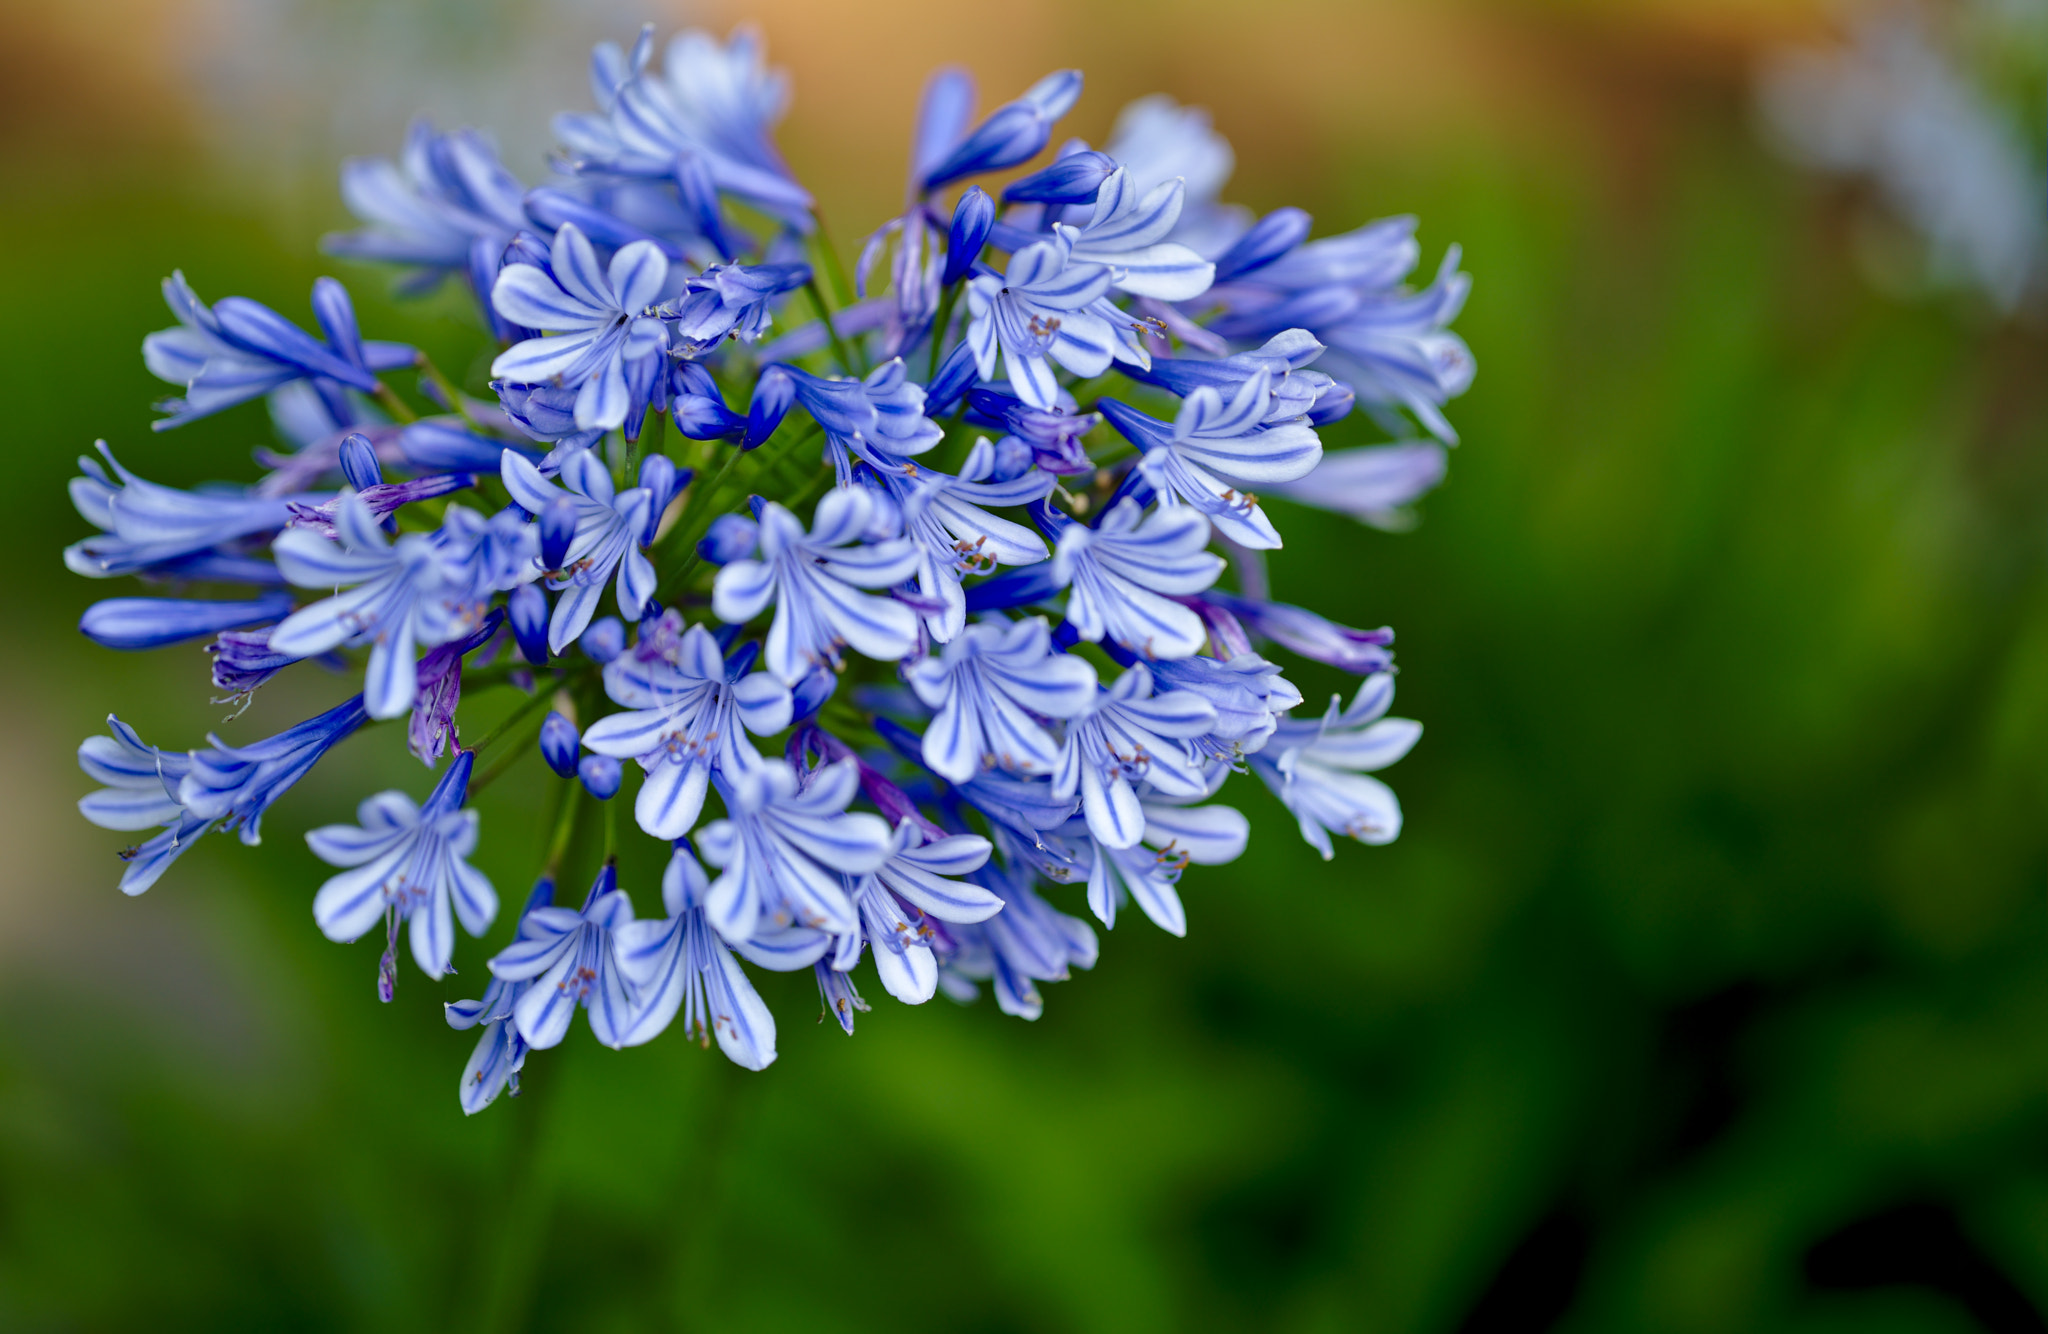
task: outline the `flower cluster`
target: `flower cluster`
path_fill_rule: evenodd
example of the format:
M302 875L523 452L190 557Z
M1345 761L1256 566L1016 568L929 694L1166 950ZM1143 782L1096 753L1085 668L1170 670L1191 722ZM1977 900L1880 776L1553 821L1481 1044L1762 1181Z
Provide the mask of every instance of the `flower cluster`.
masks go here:
M262 398L290 447L247 489L183 491L135 477L102 446L71 486L77 509L99 531L65 553L80 575L141 577L162 594L98 602L80 629L112 649L206 642L221 698L244 704L275 675L311 658L362 676L360 694L266 741L167 752L118 721L80 747L86 818L108 829L157 832L128 852L123 891L142 893L208 828L256 841L263 813L336 743L374 722L405 719L409 749L439 776L423 801L388 790L307 841L337 872L311 897L315 923L337 942L385 928L379 994L396 988L401 926L417 967L435 979L498 919L499 895L477 868L476 790L532 751L555 773L551 844L480 998L447 1006L451 1025L481 1030L460 1091L470 1113L517 1085L528 1052L561 1042L579 1006L602 1044L646 1043L674 1023L753 1070L775 1059L775 1024L744 967L814 970L826 1013L852 1032L864 953L882 990L907 1005L991 989L1004 1012L1036 1018L1043 984L1095 964L1098 936L1129 905L1176 936L1187 931L1181 872L1239 856L1249 824L1217 795L1232 774L1256 774L1326 858L1333 832L1376 845L1399 834L1400 805L1373 773L1405 755L1420 727L1392 717L1391 632L1351 629L1268 597L1263 552L1282 545L1272 495L1384 522L1442 476L1446 403L1470 381L1472 361L1450 326L1467 289L1454 251L1421 287L1412 219L1318 239L1295 208L1256 217L1220 200L1232 154L1201 112L1151 98L1126 108L1106 148L1071 140L1043 158L1083 79L1060 70L976 120L973 85L957 71L931 81L913 139L905 212L878 229L845 274L771 134L786 95L751 36L679 35L656 67L651 32L593 56L594 111L561 117L556 179L528 190L477 133L415 128L400 160L349 163L342 190L363 229L328 241L332 253L404 266L414 291L449 276L468 286L497 345L488 390L466 393L411 347L362 340L347 291L326 278L312 292L318 335L248 298L204 302L180 274L164 287L178 326L144 341L149 369L178 387L159 429ZM583 898L555 898L580 832L630 792L633 824L668 847L657 916L607 855ZM1353 702L1301 713L1288 655L1363 677ZM1326 455L1317 431L1357 408L1409 439ZM509 718L471 747L457 720L465 692L515 692Z

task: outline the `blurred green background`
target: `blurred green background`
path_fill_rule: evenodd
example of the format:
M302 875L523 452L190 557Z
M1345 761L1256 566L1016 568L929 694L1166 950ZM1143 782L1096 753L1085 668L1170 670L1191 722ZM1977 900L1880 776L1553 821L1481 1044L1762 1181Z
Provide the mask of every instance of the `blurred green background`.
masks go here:
M1476 292L1458 327L1479 360L1448 482L1402 536L1289 510L1276 591L1353 623L1398 628L1400 711L1428 729L1390 778L1408 813L1400 842L1319 862L1264 793L1234 785L1258 835L1241 863L1189 874L1185 942L1131 914L1031 1025L979 1006L879 1004L851 1040L821 1024L808 975L761 978L781 1029L779 1062L753 1075L677 1037L614 1054L576 1032L530 1064L526 1095L465 1121L454 1088L471 1040L443 1026L440 1002L472 994L508 919L439 987L406 966L396 1005L374 1003L375 942L331 946L309 920L321 869L299 837L380 785L427 786L388 728L344 746L269 817L260 850L210 838L141 900L116 893L118 837L83 824L72 749L112 708L167 747L261 736L341 696L338 680L285 677L225 724L196 648L125 657L90 649L73 625L101 588L65 573L56 551L88 531L63 498L73 459L98 436L152 480L245 477L268 428L255 408L153 436L139 338L167 322L155 284L180 266L207 299L244 292L299 318L316 273L348 279L371 334L408 339L471 371L477 336L454 301L394 304L381 275L321 260L313 242L344 219L330 182L338 152L388 151L412 108L482 115L405 81L452 50L488 66L537 32L554 81L541 94L478 77L487 100L577 107L587 26L625 35L635 14L460 3L336 7L129 0L91 13L0 11L0 285L15 561L1 646L0 1330L1293 1330L2040 1330L2048 1272L2048 339L1961 296L1904 302L1874 292L1850 257L1856 193L1803 178L1760 146L1747 91L1755 51L1818 22L1804 8L1508 4L1024 5L1002 18L915 2L850 16L790 0L753 7L799 90L785 142L848 240L887 216L920 71L942 57L973 63L991 100L1058 63L1085 65L1093 82L1071 128L1098 138L1125 98L1158 88L1210 106L1240 152L1234 200L1307 205L1327 232L1392 212L1420 213L1427 260L1460 241ZM541 785L529 772L485 796L483 869L515 900L536 862ZM352 86L357 121L320 109ZM653 860L627 880L651 908ZM736 8L659 16L727 24ZM539 141L510 155L535 180ZM1304 671L1312 698L1346 683Z

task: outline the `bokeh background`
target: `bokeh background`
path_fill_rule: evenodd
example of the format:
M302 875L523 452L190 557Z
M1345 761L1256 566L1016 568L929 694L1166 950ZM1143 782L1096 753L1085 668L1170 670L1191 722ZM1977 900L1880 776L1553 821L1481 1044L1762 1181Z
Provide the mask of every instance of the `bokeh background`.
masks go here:
M0 5L0 357L11 553L0 667L0 1329L1181 1331L1186 1330L2040 1330L2048 1299L2048 348L2038 317L1901 275L1880 198L1788 165L1759 130L1753 73L1781 44L1835 40L1840 12L1789 0L1341 0L825 4L535 0L122 0L67 6ZM639 22L759 23L798 91L782 140L845 244L891 212L919 79L940 60L968 63L994 101L1056 65L1083 65L1090 89L1067 128L1099 140L1124 100L1156 89L1208 106L1240 154L1232 200L1309 207L1326 233L1394 212L1420 213L1427 268L1455 240L1476 285L1459 327L1479 361L1449 479L1403 535L1291 510L1276 591L1353 623L1398 628L1401 711L1428 731L1391 777L1408 813L1400 842L1319 862L1274 802L1244 789L1258 837L1241 863L1189 875L1185 942L1132 914L1032 1025L980 1006L879 1004L851 1039L819 1024L809 976L764 977L782 1057L757 1075L675 1037L617 1054L576 1033L532 1064L526 1095L465 1121L454 1088L471 1041L442 1025L440 1002L473 993L486 949L467 942L443 987L406 968L395 1005L372 1000L376 942L331 946L308 920L321 869L298 837L379 785L425 786L393 735L352 741L271 814L260 850L212 838L141 900L116 893L115 836L80 821L72 749L112 708L167 745L262 735L339 697L339 682L285 678L225 725L193 648L126 657L90 649L72 627L100 588L66 574L56 551L87 532L62 488L95 436L162 482L245 476L268 427L254 408L154 436L139 338L167 322L156 283L177 266L209 297L246 292L299 317L316 273L350 281L368 328L480 373L475 332L454 300L394 303L381 275L319 258L317 235L346 221L331 183L339 155L393 150L411 113L496 126L514 169L537 180L550 111L582 106L586 46ZM486 794L484 869L509 893L532 872L540 787L532 775Z

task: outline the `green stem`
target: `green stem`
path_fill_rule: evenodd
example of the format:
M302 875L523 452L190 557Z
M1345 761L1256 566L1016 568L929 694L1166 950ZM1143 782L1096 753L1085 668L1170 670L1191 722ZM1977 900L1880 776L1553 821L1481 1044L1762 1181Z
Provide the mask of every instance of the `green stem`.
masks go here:
M567 778L561 780L565 787L557 822L550 843L543 873L551 878L557 876L570 845L582 810L582 787L576 780Z
M831 309L814 276L804 287L814 308L826 327L834 355L843 373L850 375L855 375L854 362L850 351L833 322Z
M488 434L470 414L464 396L431 358L422 353L418 363L421 372L438 390L449 406L470 429L480 434Z
M930 334L931 345L927 383L936 378L942 358L943 341L950 324L959 294L964 285L964 280L946 288L942 295L939 310Z
M851 305L854 299L853 288L841 264L836 246L833 242L822 214L813 212L817 227L815 246L842 306Z
M522 720L546 705L554 693L543 685L536 689L534 696L522 704L471 749L479 753L502 738Z
M417 415L391 388L380 381L372 397L390 414L395 421L402 424L417 421Z

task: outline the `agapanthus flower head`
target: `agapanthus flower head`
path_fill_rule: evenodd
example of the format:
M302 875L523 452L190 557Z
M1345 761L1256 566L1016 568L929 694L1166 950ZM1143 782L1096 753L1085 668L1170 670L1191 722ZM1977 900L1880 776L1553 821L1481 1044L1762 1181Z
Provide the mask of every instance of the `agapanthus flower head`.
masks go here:
M1444 445L1404 439L1324 454L1321 432L1418 423L1443 443L1472 362L1450 326L1468 287L1454 247L1433 283L1408 285L1421 254L1410 218L1313 240L1309 215L1285 206L1257 218L1220 198L1235 160L1204 112L1151 98L1125 109L1107 151L1051 134L1083 88L1079 71L1059 71L976 120L974 83L954 68L927 83L912 135L902 208L845 264L771 135L789 94L753 35L681 34L659 61L651 26L629 48L600 44L590 60L592 112L560 117L556 179L527 190L477 131L412 127L399 158L348 163L343 196L363 224L329 249L396 266L412 292L455 273L478 301L494 400L474 399L414 348L364 340L340 283L315 284L312 331L244 297L203 304L178 275L165 288L180 325L146 340L146 364L184 390L162 427L262 397L285 449L261 450L254 486L177 489L136 478L101 448L70 487L91 534L64 553L76 572L172 585L83 607L82 632L123 651L205 640L216 692L238 708L275 675L312 659L363 692L253 745L160 750L116 720L80 748L88 820L136 835L120 888L141 893L209 829L257 842L263 814L338 742L372 720L438 775L424 800L382 791L308 841L339 872L308 892L319 930L349 941L385 926L377 992L393 998L401 929L430 979L452 973L497 915L480 818L466 802L519 763L538 770L547 795L510 823L545 831L525 906L488 947L488 986L445 1010L452 1028L476 1029L459 1093L465 1114L519 1089L531 1052L561 1043L580 1008L602 1046L636 1046L674 1025L753 1071L776 1060L776 1024L747 970L812 973L824 1012L849 1035L942 992L967 1001L988 981L1003 1013L1036 1019L1048 984L1096 965L1102 929L1132 906L1176 936L1204 911L1182 874L1241 854L1250 826L1222 789L1248 769L1273 789L1325 856L1336 833L1382 843L1399 832L1399 803L1374 776L1414 745L1418 725L1390 718L1392 632L1337 625L1264 564L1292 514L1274 495L1397 527L1443 471ZM1357 699L1311 719L1290 676L1301 659L1367 675ZM640 918L618 872L642 836L670 843L658 915Z

